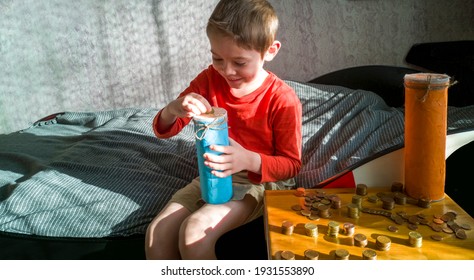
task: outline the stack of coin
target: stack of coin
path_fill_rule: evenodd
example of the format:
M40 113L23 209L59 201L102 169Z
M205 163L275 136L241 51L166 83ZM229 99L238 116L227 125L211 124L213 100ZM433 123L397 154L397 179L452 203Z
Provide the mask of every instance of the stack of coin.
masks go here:
M306 223L305 226L305 232L307 236L313 237L317 237L318 235L318 226L316 224L312 223Z
M369 249L367 249L362 252L362 259L365 260L375 260L377 259L377 255L376 251Z
M288 250L286 251L282 251L280 256L281 256L282 261L283 260L295 260L295 255L292 251L288 251Z
M400 182L393 182L391 187L391 191L394 192L398 192L402 193L404 191L404 187L402 183Z
M329 210L330 208L326 205L320 205L318 206L319 216L323 218L327 218L331 217L331 212Z
M376 245L378 249L382 251L386 251L390 250L391 244L391 240L389 237L381 235L376 238Z
M311 215L309 216L308 217L309 220L319 221L320 218L317 211L311 211Z
M382 200L382 208L388 210L392 210L394 207L395 202L393 198L388 196L384 196L380 199Z
M422 245L422 235L419 233L415 231L412 231L408 233L408 241L410 246L415 247L421 247Z
M295 191L295 196L302 197L304 197L306 194L305 188L301 187L298 187Z
M338 237L338 235L340 228L339 223L334 221L330 221L328 224L328 228L327 235L330 237Z
M368 197L368 201L372 203L374 203L378 202L379 198L379 197L375 195L371 195L369 196Z
M294 224L290 221L283 221L282 224L282 233L286 235L292 235L294 228Z
M447 222L455 220L457 216L457 213L456 213L452 211L449 211L445 213L440 217L443 221Z
M340 197L336 196L333 196L330 198L331 202L331 208L336 209L337 209L341 208L342 204L342 201Z
M362 207L362 196L356 194L352 196L352 204L355 204L360 210Z
M354 245L359 247L363 247L367 246L368 242L367 238L364 234L358 233L356 234L355 234L353 238L354 242Z
M343 230L344 234L348 236L352 236L353 235L355 231L355 227L354 224L346 222L346 223L343 224Z
M422 198L418 199L417 205L422 208L430 208L431 204L431 200L426 198Z
M348 260L350 255L349 251L345 249L336 249L334 253L335 260Z
M368 195L367 194L367 189L368 189L367 185L363 184L357 184L356 187L356 194L362 196Z
M394 195L394 200L396 204L401 205L405 205L407 200L407 196L404 194L400 192L396 192Z
M331 204L331 200L326 197L324 199L323 197L320 201L321 204L330 206Z
M305 250L304 254L304 258L307 260L318 260L319 256L319 252L316 251L311 249L306 249L308 250Z
M304 204L305 208L311 209L309 208L311 208L313 203L313 199L311 197L307 196L306 196L304 200L305 201Z
M359 218L360 213L359 215L360 210L356 204L352 203L347 205L348 212L348 216L351 218Z
M306 216L304 217L308 217L312 214L311 210L310 210L306 208L305 208L301 210L300 211L301 215Z

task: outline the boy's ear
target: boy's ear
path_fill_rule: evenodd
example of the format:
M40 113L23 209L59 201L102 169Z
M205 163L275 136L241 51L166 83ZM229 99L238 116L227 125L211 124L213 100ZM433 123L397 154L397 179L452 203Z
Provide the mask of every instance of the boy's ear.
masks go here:
M281 47L281 42L277 41L274 41L272 45L269 48L265 54L264 59L266 61L270 61L276 56L278 52Z

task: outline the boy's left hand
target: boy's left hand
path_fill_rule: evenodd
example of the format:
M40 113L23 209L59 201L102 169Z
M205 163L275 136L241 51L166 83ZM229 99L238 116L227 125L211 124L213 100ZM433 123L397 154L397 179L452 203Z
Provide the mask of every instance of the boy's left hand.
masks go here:
M204 154L204 164L212 169L212 174L218 177L223 178L243 170L251 171L256 173L260 173L260 168L261 162L259 154L244 148L237 142L230 138L229 137L230 144L229 146L211 145L210 149L223 154L218 155L207 153Z

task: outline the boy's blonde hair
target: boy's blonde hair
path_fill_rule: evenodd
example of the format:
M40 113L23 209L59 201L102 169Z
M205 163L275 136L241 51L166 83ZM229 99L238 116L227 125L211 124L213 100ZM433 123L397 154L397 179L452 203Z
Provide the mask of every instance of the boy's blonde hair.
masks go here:
M263 56L268 49L274 42L278 26L278 18L271 4L264 0L221 0L215 8L209 19L206 31L208 35L217 33L224 36L232 37L239 46L246 49L250 49L258 51Z

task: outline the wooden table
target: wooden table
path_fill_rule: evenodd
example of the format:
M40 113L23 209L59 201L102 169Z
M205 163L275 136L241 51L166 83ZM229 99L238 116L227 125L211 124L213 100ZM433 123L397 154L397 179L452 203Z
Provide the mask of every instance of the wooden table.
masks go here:
M265 191L265 209L264 218L269 259L280 259L281 252L288 251L294 253L296 259L304 259L304 250L311 249L319 252L319 260L328 260L335 259L335 250L345 249L350 253L349 260L361 260L363 250L372 249L377 253L376 259L395 260L433 260L437 259L446 260L474 260L474 219L468 214L447 195L443 200L431 203L428 208L418 207L416 203L396 204L392 210L384 209L381 201L373 202L368 199L382 193L391 194L390 188L369 188L368 194L363 196L361 208L389 212L395 215L401 215L405 212L405 219L409 216L425 217L423 224L418 224L416 230L410 229L413 225L406 219L401 223L396 223L392 218L378 214L371 214L361 211L358 219L349 217L348 205L352 203L352 199L355 194L355 189L342 189L320 189L325 196L336 195L341 199L341 207L337 209L330 209L331 217L311 220L296 209L298 205L304 208L306 197L297 196L295 190L281 191ZM458 225L463 225L466 235L465 239L458 238L454 233L439 232L432 230L431 222L434 218L451 211L457 214L454 222ZM344 223L352 223L355 227L353 235L347 235L340 231L336 238L327 236L328 225L330 221L338 222L342 229ZM422 247L415 247L410 244L408 235L412 230L422 234ZM382 235L388 237L392 243L388 251L380 250L376 243L377 237ZM317 237L311 237L306 234L304 225L309 222L318 224L318 233ZM367 237L368 243L365 248L354 245L354 234L362 234ZM291 221L294 225L293 233L289 235L282 233L282 225L284 221ZM306 196L315 196L316 190L306 190ZM396 226L399 230L395 232L389 230L389 226ZM441 241L435 241L432 237L443 237ZM430 221L430 225L426 225L426 219ZM445 222L441 227L448 227Z

